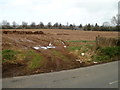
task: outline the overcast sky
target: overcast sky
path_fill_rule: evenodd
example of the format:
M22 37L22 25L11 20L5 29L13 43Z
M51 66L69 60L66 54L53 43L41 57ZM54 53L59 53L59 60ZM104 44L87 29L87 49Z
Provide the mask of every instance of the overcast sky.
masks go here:
M117 14L117 4L119 0L0 0L0 21L5 20L9 21L11 24L14 20L15 21L19 24L21 24L23 20L24 21L28 22L29 25L32 22L36 22L37 25L41 20L44 24L47 24L48 22L52 22L53 25L56 21L57 22L64 24L65 24L68 22L72 24L76 24L77 25L82 24L84 25L89 23L93 24L97 23L100 25L104 22L110 22L110 19Z

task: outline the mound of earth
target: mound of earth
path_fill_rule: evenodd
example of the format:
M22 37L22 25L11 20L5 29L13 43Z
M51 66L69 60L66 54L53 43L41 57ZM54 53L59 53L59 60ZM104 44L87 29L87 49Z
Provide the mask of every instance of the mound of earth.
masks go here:
M44 34L43 31L4 31L1 33L6 34Z

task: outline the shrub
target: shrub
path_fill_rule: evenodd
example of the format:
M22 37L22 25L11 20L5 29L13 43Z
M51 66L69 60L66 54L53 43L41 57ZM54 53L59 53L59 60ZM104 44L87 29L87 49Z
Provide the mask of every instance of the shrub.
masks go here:
M112 47L107 47L101 48L101 46L98 50L97 48L96 55L92 56L93 61L109 61L113 59L114 57L118 57L120 54L119 50L120 52L120 47L119 46L116 46Z
M115 56L120 55L120 54L119 50L120 52L120 47L118 46L114 47L106 47L101 49L101 53L104 55L108 55L107 56L111 57Z
M110 61L111 60L109 56L105 56L95 55L92 57L93 61L101 62L102 61Z

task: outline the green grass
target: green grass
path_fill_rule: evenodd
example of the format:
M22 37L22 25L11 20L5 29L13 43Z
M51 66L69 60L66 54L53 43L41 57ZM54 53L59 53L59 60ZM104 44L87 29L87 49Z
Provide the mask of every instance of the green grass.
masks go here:
M94 47L95 46L91 44L87 44L84 46L92 50Z
M120 47L118 46L114 46L116 47L110 47L102 48L101 51L102 54L105 55L110 56L108 57L113 57L117 55L120 55Z
M26 69L33 70L37 68L41 67L42 63L42 62L45 58L39 53L36 52L32 50L19 51L9 50L3 50L2 53L2 63L4 63L8 61L11 63L16 63L14 62L22 60L27 62L26 67L28 68Z
M26 53L26 60L29 60L27 64L27 68L30 70L33 70L42 66L40 65L43 63L41 63L44 59L44 57L40 54L34 51L28 51L30 52Z
M92 50L94 46L95 45L89 44L85 44L87 45L75 46L70 46L69 45L68 50L73 51L78 50L82 50L82 52L87 52L90 48Z
M67 48L69 49L68 50L72 51L79 50L83 47L81 46L71 46Z
M97 42L95 41L89 41L85 40L82 40L78 41L65 41L68 42L81 42L85 43L90 42Z
M5 62L11 60L16 60L17 56L16 58L17 52L13 50L3 50L2 53L2 61Z
M108 47L100 48L96 51L96 55L92 56L93 61L99 61L97 62L101 61L99 62L105 61L109 61L113 60L111 59L120 55L120 46L115 46L113 47Z

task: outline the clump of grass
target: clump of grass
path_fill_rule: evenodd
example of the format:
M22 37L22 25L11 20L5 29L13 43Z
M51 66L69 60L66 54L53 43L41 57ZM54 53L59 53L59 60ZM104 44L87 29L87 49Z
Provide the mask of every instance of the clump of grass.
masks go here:
M16 60L16 58L17 52L13 50L3 50L2 53L2 61L5 62L9 60Z
M108 56L103 55L105 56L95 55L93 56L92 57L93 61L101 62L106 61L111 61L111 58Z
M94 46L95 45L90 44L86 44L85 46L90 49L92 50Z
M87 48L82 49L81 51L79 52L84 53L88 52L89 49Z
M120 55L120 54L119 50L120 52L120 47L118 46L114 47L110 47L102 48L101 51L102 54L105 55L109 56L110 58L114 56Z
M93 56L92 57L93 60L96 61L101 61L99 62L106 61L110 61L115 57L119 56L120 54L119 50L120 52L120 47L119 46L115 46L113 47L109 47L99 48L96 52L97 54Z
M40 67L42 65L41 61L42 63L42 60L44 60L43 56L40 54L33 51L28 51L30 52L26 53L26 60L29 60L27 64L27 68L30 70L33 70Z
M83 47L81 46L71 46L67 48L69 49L68 50L72 51L79 50Z

